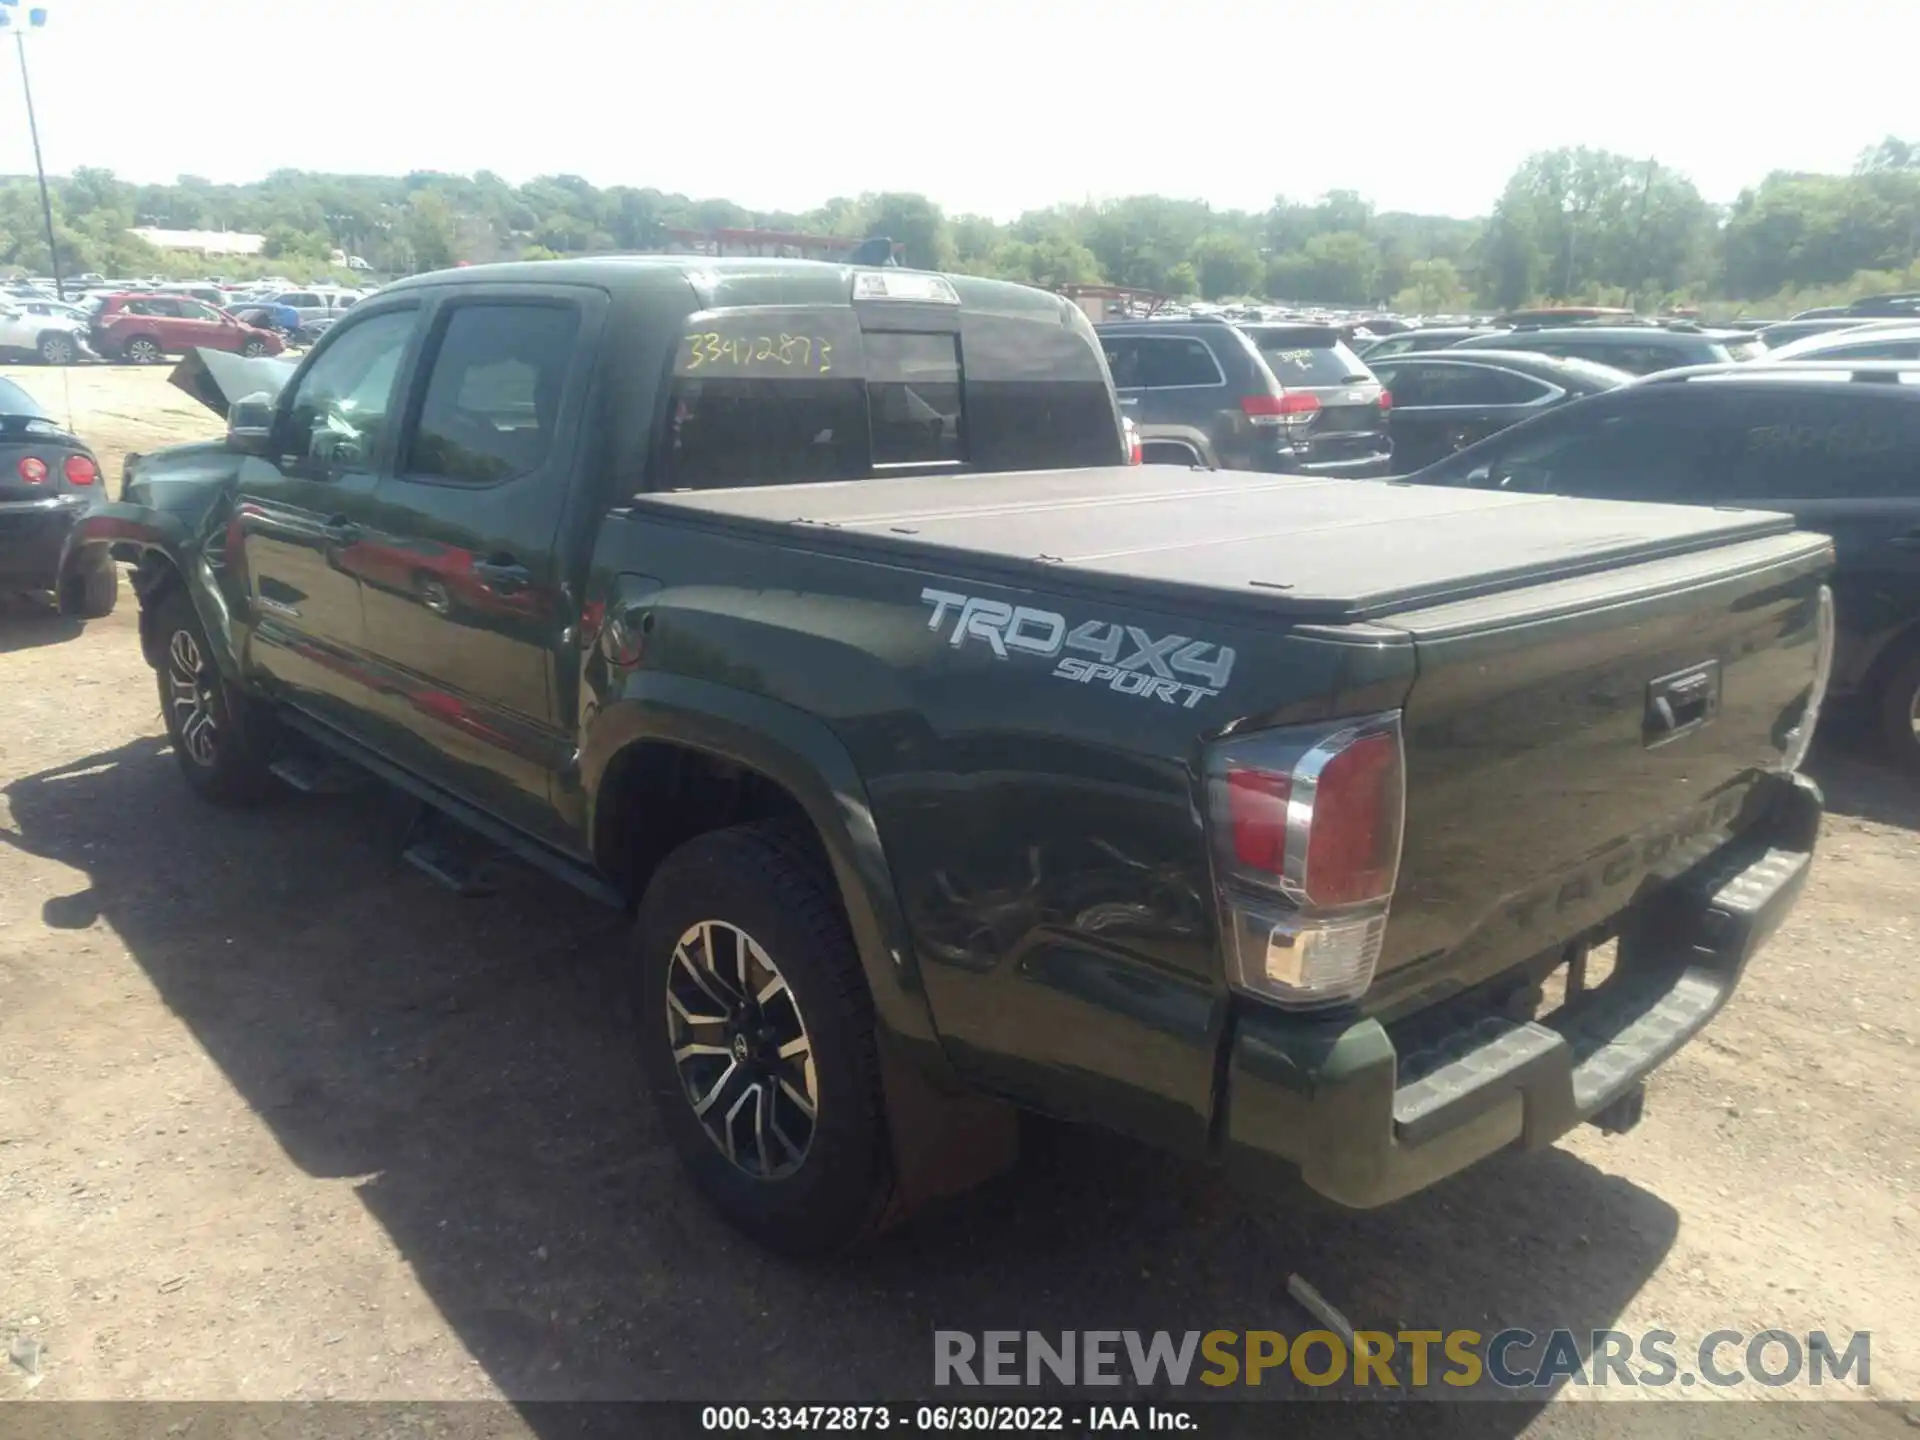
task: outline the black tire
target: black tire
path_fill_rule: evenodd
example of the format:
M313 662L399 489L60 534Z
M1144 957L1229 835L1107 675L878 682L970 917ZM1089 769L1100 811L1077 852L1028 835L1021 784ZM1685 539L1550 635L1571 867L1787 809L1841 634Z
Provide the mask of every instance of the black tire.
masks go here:
M130 363L141 365L154 365L162 362L165 357L158 340L151 336L137 335L128 340L122 348L122 357Z
M175 583L161 596L153 616L159 696L169 739L183 776L196 794L214 804L233 807L255 804L275 794L280 787L268 768L271 756L271 717L259 706L234 692L214 662L204 627L184 590Z
M250 358L257 358L265 354L266 348L264 342L254 337L244 342L240 352L243 357Z
M1884 741L1895 761L1908 770L1920 772L1920 648L1915 648L1896 663L1886 677L1878 697L1879 717Z
M634 942L641 1063L661 1121L699 1190L730 1223L769 1249L795 1256L833 1253L877 1230L892 1192L892 1179L870 994L832 876L804 824L776 820L703 834L670 854L655 873L639 908ZM706 921L751 937L771 966L745 960L749 983L722 988L714 968L692 973ZM804 1110L779 1110L796 1091L763 1079L797 1073L772 1050L790 1001L811 1066L796 1077L814 1093L815 1113L797 1159L793 1135ZM685 1040L704 1034L722 1047L716 1056L691 1059L686 1079L676 1061L668 995L670 979L699 1006L704 995L734 1017L709 1021L696 1032L675 1018ZM738 1163L696 1112L694 1095L721 1065L727 1078L711 1081L710 1112L741 1142ZM762 1004L732 1004L770 972L785 982L785 991ZM739 1044L755 1033L761 1056L746 1062ZM727 969L728 941L715 938L708 951ZM758 1157L745 1152L758 1133Z
M40 336L36 348L38 357L42 364L61 366L71 365L78 359L79 351L77 343L72 335L58 331L49 331Z
M58 596L60 613L84 620L100 619L111 615L116 607L119 589L117 567L109 563L65 575Z

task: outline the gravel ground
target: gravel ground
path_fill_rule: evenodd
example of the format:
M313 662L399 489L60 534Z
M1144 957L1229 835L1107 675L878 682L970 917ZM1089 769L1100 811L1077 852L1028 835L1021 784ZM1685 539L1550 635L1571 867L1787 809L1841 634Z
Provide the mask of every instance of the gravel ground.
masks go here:
M512 876L492 900L459 901L398 862L406 808L378 789L235 816L197 806L173 772L127 594L118 614L84 629L12 606L0 618L0 1330L18 1358L0 1365L0 1399L874 1398L926 1391L935 1328L1305 1328L1283 1287L1296 1270L1363 1327L1530 1327L1873 1331L1872 1396L1920 1397L1920 1090L1917 1086L1920 784L1884 771L1845 725L1827 736L1815 767L1831 803L1814 883L1726 1013L1657 1077L1646 1123L1620 1139L1584 1129L1544 1154L1506 1156L1380 1213L1335 1213L1300 1195L1256 1195L1112 1137L1040 1127L1018 1171L830 1266L772 1262L714 1221L680 1177L643 1099L626 1039L617 922L537 875ZM160 373L105 368L4 371L72 415L117 483L122 454L217 428ZM1746 1405L1741 1433L1911 1432L1920 1413ZM1591 1405L1501 1409L1504 1433L1606 1434Z

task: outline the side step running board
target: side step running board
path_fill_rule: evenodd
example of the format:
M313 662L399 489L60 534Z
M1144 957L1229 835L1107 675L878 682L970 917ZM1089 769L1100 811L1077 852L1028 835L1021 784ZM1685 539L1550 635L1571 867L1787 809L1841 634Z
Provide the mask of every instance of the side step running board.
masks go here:
M403 842L402 859L462 898L481 898L495 893L487 873L489 862L500 852L484 850L477 835L454 824L434 808L423 801Z

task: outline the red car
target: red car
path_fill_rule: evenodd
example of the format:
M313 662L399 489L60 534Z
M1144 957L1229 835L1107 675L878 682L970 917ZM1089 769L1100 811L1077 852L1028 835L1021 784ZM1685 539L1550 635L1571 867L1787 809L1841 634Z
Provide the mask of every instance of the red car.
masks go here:
M169 354L181 354L196 347L236 352L249 357L279 354L284 348L283 340L271 331L244 324L223 311L183 294L122 293L104 296L92 319L91 342L100 355L141 364L156 364Z

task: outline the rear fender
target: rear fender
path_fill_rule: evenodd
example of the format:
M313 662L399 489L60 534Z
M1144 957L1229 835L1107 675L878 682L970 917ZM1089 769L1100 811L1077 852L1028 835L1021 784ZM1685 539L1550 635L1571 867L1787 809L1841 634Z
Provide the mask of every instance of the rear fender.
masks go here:
M714 755L759 772L796 798L825 845L874 1003L880 1064L901 1208L908 1209L930 1197L960 1191L1011 1165L1018 1141L1013 1111L1000 1103L967 1094L951 1069L940 1045L865 787L850 754L824 722L784 704L726 686L675 674L633 674L592 718L581 756L580 777L591 818L603 780L621 753L637 743L665 742Z

